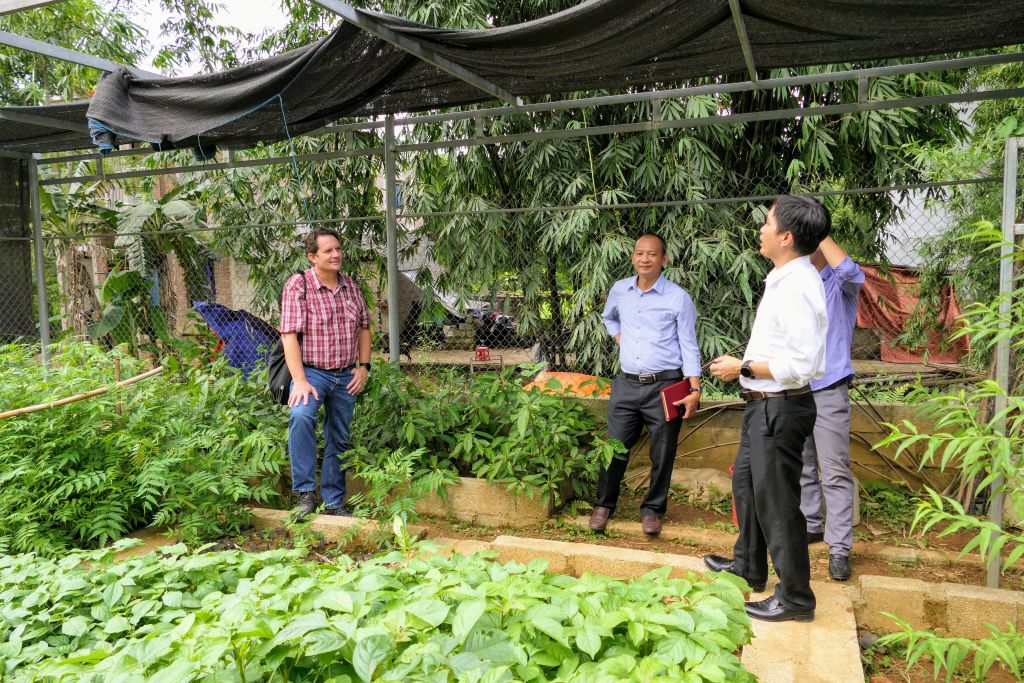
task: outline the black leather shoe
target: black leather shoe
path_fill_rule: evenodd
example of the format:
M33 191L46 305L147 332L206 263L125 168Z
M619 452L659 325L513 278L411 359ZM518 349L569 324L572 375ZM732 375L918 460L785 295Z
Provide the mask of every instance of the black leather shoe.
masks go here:
M774 595L764 600L745 603L745 611L751 618L774 622L793 620L800 622L809 622L814 620L814 610L808 610L788 609L779 602Z
M741 576L734 571L734 560L720 556L712 555L706 555L703 559L705 565L709 570L719 572L726 572L734 575ZM752 592L761 592L765 590L766 584L754 584L748 580L748 585L750 585Z
M807 544L810 545L823 542L824 540L824 532L812 532L808 531L807 534Z
M845 581L849 579L852 573L848 557L840 555L834 555L830 554L829 559L829 574L834 580L841 581Z
M338 507L326 507L322 510L321 514L331 516L352 517L352 514L343 506Z

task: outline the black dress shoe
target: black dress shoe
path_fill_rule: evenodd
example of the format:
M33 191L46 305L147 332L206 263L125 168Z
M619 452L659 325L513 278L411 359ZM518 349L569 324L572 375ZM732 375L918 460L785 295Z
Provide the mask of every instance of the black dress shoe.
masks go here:
M793 620L800 622L809 622L814 620L814 610L789 609L782 605L774 595L764 600L745 603L745 611L751 618L775 622Z
M734 571L734 560L720 556L712 555L707 555L702 558L705 565L709 570L719 572L726 572L734 575L741 576ZM755 584L747 580L748 585L750 585L752 592L761 592L765 590L766 584Z
M824 540L824 532L812 532L808 531L807 534L807 544L810 545L823 542Z
M829 559L829 574L834 580L841 581L847 581L851 576L852 572L850 566L848 557L840 555L834 555L830 554Z

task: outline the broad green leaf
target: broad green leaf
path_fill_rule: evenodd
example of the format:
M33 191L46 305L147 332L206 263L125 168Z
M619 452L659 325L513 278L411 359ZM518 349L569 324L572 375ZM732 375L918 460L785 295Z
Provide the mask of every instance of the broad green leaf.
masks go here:
M365 683L371 681L378 666L390 656L394 648L394 643L391 637L381 634L375 634L358 641L353 654L352 663L356 673Z

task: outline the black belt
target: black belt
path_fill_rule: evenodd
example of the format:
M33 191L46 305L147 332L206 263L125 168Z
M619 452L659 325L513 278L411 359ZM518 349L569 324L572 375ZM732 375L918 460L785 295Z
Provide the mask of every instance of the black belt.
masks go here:
M681 379L685 376L679 369L674 370L667 370L654 373L646 373L636 374L621 372L622 376L629 380L643 384L652 383L658 381Z
M779 391L778 392L745 390L740 392L741 398L746 401L756 401L770 398L783 397L783 398L812 393L809 385L804 386L796 389Z
M844 386L849 385L852 378L852 375L842 378L824 387L813 390L816 392L830 390L836 388L840 386Z
M355 368L356 364L351 364L342 368L326 368L306 363L304 367L310 367L321 371L328 372L342 373Z

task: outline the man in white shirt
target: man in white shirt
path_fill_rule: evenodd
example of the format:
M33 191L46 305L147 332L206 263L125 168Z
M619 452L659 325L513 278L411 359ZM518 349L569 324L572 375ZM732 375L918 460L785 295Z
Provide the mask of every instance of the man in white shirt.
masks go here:
M803 445L815 426L816 408L809 382L824 375L828 324L825 295L820 275L809 258L832 228L828 211L812 197L784 195L775 201L760 232L760 253L775 265L768 276L743 360L728 355L717 358L709 367L712 374L725 381L740 380L742 397L747 401L733 477L733 493L740 530L732 559L709 555L703 559L710 570L729 572L744 578L757 593L764 590L768 576L769 553L780 582L772 597L745 605L749 617L770 621L812 621L816 604L811 590L805 519L800 507Z

